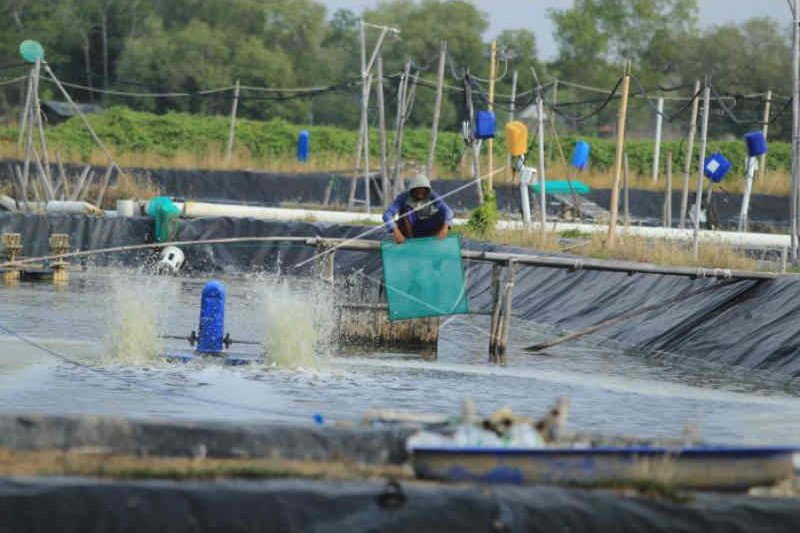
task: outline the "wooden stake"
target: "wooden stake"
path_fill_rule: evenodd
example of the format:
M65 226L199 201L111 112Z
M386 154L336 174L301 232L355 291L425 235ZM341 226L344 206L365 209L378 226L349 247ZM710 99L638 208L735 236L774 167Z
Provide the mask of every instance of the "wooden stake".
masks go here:
M28 125L29 111L31 104L33 85L33 74L35 67L30 72L28 76L27 90L25 102L21 115L20 126L18 137L18 147L23 144L25 131Z
M501 290L501 281L503 265L495 263L492 268L492 283L493 305L492 316L490 330L490 334L489 357L491 363L497 361L497 355L499 340L500 324L503 294Z
M83 191L89 174L91 170L91 168L88 164L83 170L72 193L72 195L68 198L72 201L78 200Z
M69 197L69 180L64 167L60 149L57 149L55 154L59 173L59 184L56 192L61 196L59 196L63 201Z
M433 120L431 132L431 139L426 168L426 173L429 178L433 177L433 170L435 159L435 152L437 141L438 131L442 101L445 68L445 64L447 49L447 42L442 40L441 46L437 76L436 94L433 115Z
M498 351L498 355L501 362L505 362L512 317L513 291L515 283L516 264L513 260L509 260L507 268L508 272L505 288L503 315L502 321L500 327L500 342Z
M237 77L235 84L234 91L234 97L232 103L228 138L226 149L226 162L229 162L232 158L234 144L238 105L240 94L240 81Z
M475 121L474 104L472 95L471 81L468 68L464 75L464 92L467 105L468 115L468 122L466 126L469 132L465 132L468 140L467 141L472 153L472 178L476 185L478 201L479 205L483 205L484 199L482 185L480 181L480 169L479 165L480 141L475 138Z
M704 172L710 110L710 98L711 88L706 78L703 100L703 112L701 136L701 146L699 154L699 165L697 187L693 237L693 256L696 261L699 250L698 243L703 186Z
M545 135L544 126L544 113L543 94L541 86L538 89L537 104L538 126L537 130L538 146L538 164L540 192L539 197L540 203L539 207L540 223L540 229L543 235L546 230L547 215L546 208L546 177L545 158L544 139Z
M509 122L514 121L515 115L515 105L517 89L518 73L515 69L512 76L511 100L509 106ZM510 153L507 156L507 163L506 163L511 171L512 159Z
M630 224L630 213L629 190L629 171L628 156L626 152L624 155L623 168L623 198L624 220L624 226L627 228Z
M608 247L613 249L616 243L617 235L617 226L620 182L622 177L622 171L625 136L625 132L630 83L630 62L626 61L623 84L622 100L620 106L617 129L617 140L615 172L612 190L611 203L611 209L608 238Z
M666 181L663 208L662 222L664 227L668 228L672 227L672 166L673 162L672 159L673 155L671 151L667 151L666 156Z
M377 74L378 78L377 93L379 120L379 130L381 181L383 196L383 205L384 209L388 208L392 201L392 194L388 172L387 155L386 123L383 78L383 64L382 57L380 54L377 59Z
M660 167L660 153L662 137L663 114L664 106L664 98L658 98L657 107L656 129L655 136L653 167L652 181L654 184L658 182Z
M105 171L101 188L98 194L96 205L98 208L102 209L102 203L107 189L109 185L111 176L114 168L113 166L109 165Z
M496 40L492 40L490 47L490 63L489 86L489 92L488 111L493 112L494 97L496 66L496 61L497 45ZM493 138L488 138L488 189L493 191Z
M689 182L693 157L693 150L695 138L700 96L700 81L698 80L695 84L694 96L690 126L688 137L686 154L682 184L681 207L679 225L681 229L685 228L688 208Z
M398 97L396 123L394 154L394 167L393 171L394 193L399 194L404 189L403 182L400 177L400 170L402 159L402 151L404 130L406 115L407 93L411 67L411 62L409 59L405 64L403 73L400 80L400 85L398 89Z
M766 97L762 130L765 140L768 138L770 115L772 98L772 91L768 89ZM760 158L759 165L759 172L758 176L759 180L763 180L765 175L767 154L763 154Z

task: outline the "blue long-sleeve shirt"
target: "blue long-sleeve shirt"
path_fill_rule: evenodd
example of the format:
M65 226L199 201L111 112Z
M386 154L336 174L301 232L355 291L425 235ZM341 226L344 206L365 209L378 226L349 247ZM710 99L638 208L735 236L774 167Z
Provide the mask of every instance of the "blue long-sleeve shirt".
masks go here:
M409 192L403 192L398 195L383 215L383 219L386 225L387 231L391 233L396 226L395 217L403 213L404 208L410 207L409 202ZM450 207L436 192L431 190L429 200L424 203L426 204L430 203L430 208L424 208L423 211L430 209L433 213L440 212L444 213L445 222L450 226L454 217L454 213Z

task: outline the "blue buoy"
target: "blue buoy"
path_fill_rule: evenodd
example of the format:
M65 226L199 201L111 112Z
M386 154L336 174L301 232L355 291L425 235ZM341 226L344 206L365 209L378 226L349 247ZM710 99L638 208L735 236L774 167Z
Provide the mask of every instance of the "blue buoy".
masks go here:
M768 149L766 139L762 131L755 131L746 133L744 137L749 157L759 157L767 153Z
M303 130L298 134L297 149L297 157L298 161L303 162L307 162L310 150L310 135L307 130Z
M584 170L588 166L590 153L590 145L585 141L579 139L576 143L573 154L571 163L573 167L579 170Z
M197 352L202 353L221 353L223 349L225 302L226 292L223 284L215 280L207 282L202 291Z
M476 116L475 133L477 139L489 139L495 137L496 125L496 121L494 113L491 111L482 110L484 111L478 111Z
M705 160L704 171L705 176L710 179L714 183L719 183L731 169L731 164L722 154L718 153L714 153Z

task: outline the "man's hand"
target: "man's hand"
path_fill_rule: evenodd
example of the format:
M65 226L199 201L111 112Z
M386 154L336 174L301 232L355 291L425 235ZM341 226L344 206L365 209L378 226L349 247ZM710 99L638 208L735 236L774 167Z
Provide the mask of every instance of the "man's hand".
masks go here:
M398 244L402 244L406 241L405 237L400 230L396 227L392 229L393 238L394 236L394 241Z
M438 230L436 234L437 238L442 239L446 238L448 234L449 230L449 228L447 224L443 224L443 226Z

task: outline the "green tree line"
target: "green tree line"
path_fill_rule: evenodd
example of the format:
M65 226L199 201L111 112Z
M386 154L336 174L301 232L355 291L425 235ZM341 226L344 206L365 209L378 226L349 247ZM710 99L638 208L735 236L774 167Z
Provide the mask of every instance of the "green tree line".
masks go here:
M16 48L24 38L42 41L49 61L61 79L93 88L148 92L198 92L235 83L274 88L338 84L359 77L358 19L399 27L401 34L386 41L383 54L387 76L398 73L409 58L421 79L433 80L441 40L448 41L447 84L460 86L466 69L479 78L488 78L487 41L490 15L466 0L386 0L360 13L347 10L330 11L316 0L5 0L0 8L0 53L5 77L25 72L25 67L9 67L20 61ZM631 59L638 84L654 95L672 89L671 95L689 97L695 80L708 75L720 94L745 95L773 90L776 94L773 110L777 116L790 92L790 25L766 18L699 29L697 0L575 0L571 7L537 14L534 2L521 7L521 27L528 16L550 16L559 54L548 62L539 57L536 34L525 28L505 30L496 36L501 54L500 73L513 69L519 72L520 108L531 102L535 69L544 82L556 78L611 89L620 76L622 61ZM334 125L352 129L359 123L359 89L353 85L305 98L275 98L244 92L239 107L241 117L263 120L279 118L300 124ZM76 90L77 99L161 114L173 111L211 115L228 113L232 93L181 98L130 98ZM562 134L591 134L614 121L615 104L587 120L575 119L596 109L604 96L561 85L558 97ZM760 125L763 100L732 96L712 119L712 134L737 136ZM464 94L451 90L444 102L441 125L444 130L459 131L464 112ZM409 126L428 126L435 97L430 87L419 85ZM650 100L635 98L631 111L632 134L647 135L654 117ZM688 110L682 101L669 101L666 114L675 137L688 127ZM23 84L9 85L0 96L0 113L12 118L22 98ZM788 139L789 113L774 119L772 137ZM387 112L393 116L397 81L387 80ZM512 89L510 73L498 81L497 94L508 95ZM476 82L476 107L485 106L486 83ZM507 104L501 97L497 106L500 123L505 119ZM45 97L57 98L51 86L44 84ZM375 43L376 32L368 31L368 44Z

